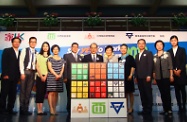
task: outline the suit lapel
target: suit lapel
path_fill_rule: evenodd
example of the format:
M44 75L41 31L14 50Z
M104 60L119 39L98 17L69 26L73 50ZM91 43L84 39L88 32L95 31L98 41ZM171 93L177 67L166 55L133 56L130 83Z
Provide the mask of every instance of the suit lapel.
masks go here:
M13 54L15 59L18 59L16 55L16 53L13 48L12 46L11 51L12 55ZM18 51L18 55L19 57L19 53Z
M76 62L75 58L71 52L70 55L70 60L71 58L73 62Z
M180 48L178 47L175 55L175 59L178 55L179 53L180 55ZM172 52L173 52L173 51L172 50Z

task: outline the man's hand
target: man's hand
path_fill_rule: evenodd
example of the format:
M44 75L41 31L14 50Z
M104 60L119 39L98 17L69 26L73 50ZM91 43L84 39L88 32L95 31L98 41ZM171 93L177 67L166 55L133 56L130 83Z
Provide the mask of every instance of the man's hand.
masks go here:
M132 75L129 75L128 77L128 81L132 80Z
M24 81L25 79L25 74L21 74L21 81Z
M149 76L146 77L146 82L150 82L151 81L151 77Z
M10 78L8 77L10 76L6 75L2 78L6 80Z
M65 82L63 83L67 83L67 78L66 78L62 80Z

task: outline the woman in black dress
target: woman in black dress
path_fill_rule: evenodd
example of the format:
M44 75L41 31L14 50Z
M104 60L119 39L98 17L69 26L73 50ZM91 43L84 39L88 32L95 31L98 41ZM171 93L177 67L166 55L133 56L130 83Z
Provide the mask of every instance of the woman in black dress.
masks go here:
M125 95L127 99L127 106L128 104L128 98L130 98L130 107L128 107L128 114L131 114L133 111L134 97L133 92L135 91L133 79L134 69L135 71L135 63L134 59L131 55L127 54L128 46L125 44L123 44L120 46L121 56L118 60L120 62L121 62L125 64Z

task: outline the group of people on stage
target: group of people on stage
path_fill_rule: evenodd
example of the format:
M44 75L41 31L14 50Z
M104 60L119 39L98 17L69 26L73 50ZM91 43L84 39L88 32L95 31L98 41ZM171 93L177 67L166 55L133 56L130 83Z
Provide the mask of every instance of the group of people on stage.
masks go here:
M76 62L120 62L125 64L125 90L127 101L130 101L128 108L128 113L133 114L133 107L134 99L133 92L135 91L134 82L138 84L143 110L144 111L137 113L141 115L147 115L151 114L153 101L152 90L152 78L158 86L163 104L163 109L164 111L159 114L166 115L172 115L170 88L170 84L174 85L177 102L179 110L179 113L186 111L186 93L185 86L187 82L186 75L186 53L184 48L178 46L178 36L171 36L170 41L172 48L168 52L164 51L164 42L161 40L156 41L154 46L157 52L154 56L150 51L146 50L146 41L143 39L139 39L137 43L139 51L135 58L127 53L128 51L128 47L125 43L120 45L121 57L116 56L113 52L113 47L110 45L106 46L104 56L97 54L98 46L95 42L90 45L90 54L86 55L83 57L78 54L79 44L75 42L71 44L71 53L64 54L63 58L59 55L60 49L59 45L54 45L50 48L49 42L44 42L39 53L34 49L37 43L36 37L30 37L29 42L29 47L26 48L19 51L19 47L21 43L20 39L16 37L12 39L12 47L4 49L2 56L2 65L1 86L0 109L0 114L17 114L13 110L15 101L16 99L17 83L20 79L20 115L32 115L28 110L31 91L36 80L36 93L37 115L46 115L47 113L43 111L43 104L46 92L48 93L48 102L51 115L57 115L56 109L58 98L58 93L64 91L63 87L63 83L65 83L67 91L67 110L70 116L71 102L71 63ZM50 52L53 52L52 56Z

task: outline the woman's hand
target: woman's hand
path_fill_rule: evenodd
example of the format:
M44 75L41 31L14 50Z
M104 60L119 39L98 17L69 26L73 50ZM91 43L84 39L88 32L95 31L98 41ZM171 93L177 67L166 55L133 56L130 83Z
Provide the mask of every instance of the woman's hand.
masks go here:
M170 81L171 83L174 82L174 77L172 76L170 76Z
M132 75L129 75L128 77L128 81L132 80Z

